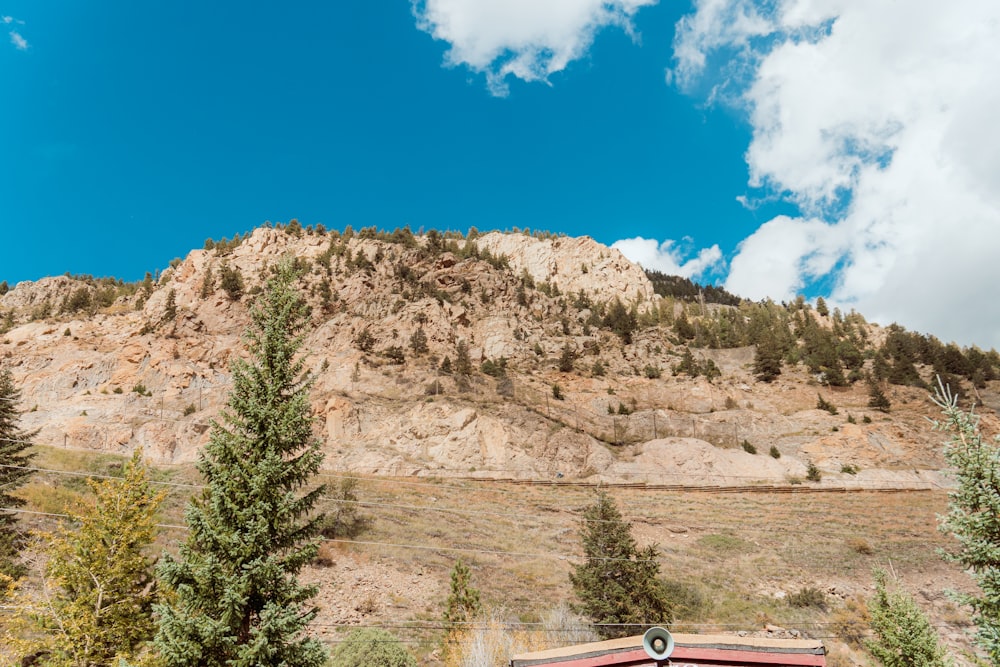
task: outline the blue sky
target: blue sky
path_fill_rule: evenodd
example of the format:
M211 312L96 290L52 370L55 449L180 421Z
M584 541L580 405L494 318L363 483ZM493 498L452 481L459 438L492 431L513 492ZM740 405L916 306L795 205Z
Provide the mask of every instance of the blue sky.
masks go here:
M25 21L21 31L31 46L0 50L1 125L9 129L0 140L0 218L7 228L0 277L12 282L70 271L135 279L212 237L229 236L265 222L297 218L305 224L454 229L527 227L590 236L608 244L630 235L689 237L730 248L761 222L734 199L746 191L747 169L742 157L750 129L733 109L710 109L665 83L672 36L682 5L651 6L635 17L641 45L613 27L601 32L588 55L551 77L551 85L513 81L507 98L491 96L483 75L442 64L446 44L417 29L409 2L316 3L308 9L168 3L6 4L1 11Z
M0 279L10 283L68 272L137 279L204 242L293 217L306 224L453 229L526 227L595 237L645 264L725 286L752 298L821 294L873 317L962 340L971 330L947 325L955 312L920 312L931 284L914 281L931 256L942 266L938 302L963 284L946 269L962 267L972 284L997 272L981 246L940 238L942 220L994 229L1000 205L981 194L999 181L993 138L959 136L993 101L968 94L995 79L994 30L959 46L945 34L927 35L945 18L980 26L998 12L989 3L964 0L947 9L919 0L902 27L888 0L829 3L700 0L693 2L642 0L441 0L317 3L79 3L0 0L0 225ZM919 159L910 146L936 127L946 151ZM1000 344L1000 327L986 319L974 329L983 344ZM899 100L887 99L881 65L893 69ZM949 196L914 202L932 181ZM953 183L928 170L933 158L946 163ZM959 110L933 125L942 101ZM957 69L970 75L964 88L950 83ZM970 275L969 252L987 275Z

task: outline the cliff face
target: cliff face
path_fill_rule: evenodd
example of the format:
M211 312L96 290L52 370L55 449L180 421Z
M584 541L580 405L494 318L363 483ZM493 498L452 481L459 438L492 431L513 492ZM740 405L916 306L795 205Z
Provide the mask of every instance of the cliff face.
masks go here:
M0 308L14 323L0 339L0 352L23 387L26 428L40 428L39 444L123 453L139 447L156 463L193 461L227 396L230 356L244 353L240 338L253 297L276 261L293 257L303 271L300 285L312 308L313 325L306 342L307 364L317 378L312 401L329 468L373 473L728 484L779 482L803 475L808 460L831 472L825 483L920 483L938 478L938 439L924 427L921 416L934 412L918 390L898 389L893 399L902 405L889 420L867 409L864 387L836 391L841 413L873 414L872 424L853 424L815 409L817 388L805 370L788 370L774 386L755 382L750 371L753 349L697 350L698 358L714 360L723 375L712 382L669 373L685 348L663 328L642 328L629 345L602 324L597 312L617 300L641 313L658 302L643 271L616 251L587 238L536 238L518 234L489 233L471 241L363 234L345 238L324 233L260 228L235 247L194 251L145 288L126 290L62 276L18 285L0 299ZM564 348L573 352L573 372L560 372L558 362ZM473 371L467 377L455 371L465 348ZM846 463L862 468L859 476L838 474ZM755 456L738 447L745 440L762 451ZM765 456L771 444L780 449L781 459ZM232 286L236 274L242 277L242 291Z

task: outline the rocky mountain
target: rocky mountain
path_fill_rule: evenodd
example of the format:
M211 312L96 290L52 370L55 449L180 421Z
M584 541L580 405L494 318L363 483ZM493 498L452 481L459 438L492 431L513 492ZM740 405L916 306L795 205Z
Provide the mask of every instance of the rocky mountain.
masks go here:
M380 474L687 485L786 485L804 480L812 463L823 475L819 485L921 487L941 484L940 435L929 432L924 417L936 413L925 388L935 369L918 360L914 382L884 385L892 407L887 413L870 407L869 378L882 358L894 368L901 363L886 346L899 331L803 304L717 304L658 294L643 269L593 239L522 233L412 234L409 230L329 232L293 224L258 228L244 238L208 243L141 284L65 276L18 284L0 298L4 327L0 351L24 389L26 428L40 428L38 442L58 447L123 453L140 447L154 463L192 462L226 399L229 360L243 351L240 338L250 305L272 266L287 257L301 268L300 286L313 308L306 348L314 379L313 402L328 469ZM755 371L754 322L777 317L785 339L783 370L774 382L763 382ZM993 376L997 354L975 351L976 381L950 375L989 406L997 404ZM833 382L833 369L809 360L811 335L851 344L854 350L835 349L852 378ZM820 398L835 409L817 409Z

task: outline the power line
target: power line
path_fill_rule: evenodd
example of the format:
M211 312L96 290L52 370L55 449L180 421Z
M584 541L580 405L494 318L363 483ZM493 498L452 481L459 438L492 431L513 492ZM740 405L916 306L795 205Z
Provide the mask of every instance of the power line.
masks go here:
M44 516L57 518L74 519L72 515L61 513L56 513L46 512L16 508L12 508L0 507L0 512L8 512ZM184 525L162 524L152 524L156 527L168 529L172 529L189 530L188 526Z

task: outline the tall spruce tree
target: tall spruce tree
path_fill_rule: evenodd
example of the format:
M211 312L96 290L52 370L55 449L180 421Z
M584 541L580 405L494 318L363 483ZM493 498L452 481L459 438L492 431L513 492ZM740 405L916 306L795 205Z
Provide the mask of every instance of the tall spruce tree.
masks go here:
M966 412L958 407L956 396L939 381L935 401L943 411L944 419L935 423L936 428L952 432L944 451L946 461L954 469L955 489L949 493L948 513L941 519L940 528L954 536L958 542L957 551L946 555L949 559L960 564L969 571L980 589L979 594L959 595L961 601L972 606L974 621L978 627L977 643L988 653L991 665L1000 665L1000 441L984 439L980 430L979 418L973 411Z
M570 576L573 589L580 602L575 610L588 616L596 625L595 631L604 639L640 634L651 624L670 624L673 616L665 585L659 578L659 564L656 558L656 548L652 545L640 550L631 534L631 527L623 518L611 497L601 491L595 503L584 511L581 533L586 561L576 566Z
M251 361L237 360L232 364L233 386L220 422L213 423L210 440L197 465L206 482L205 491L187 507L188 540L181 546L178 559L166 556L159 567L161 581L172 594L172 603L158 607L160 622L155 644L169 667L249 667L254 666L317 667L326 661L326 650L317 639L304 636L304 630L318 610L308 604L317 589L297 582L298 571L316 555L317 517L309 517L324 488L298 493L318 471L323 456L313 435L308 394L311 382L298 355L309 310L293 285L296 275L288 262L282 264L250 311L251 323L245 334Z
M14 509L24 505L25 501L11 493L25 483L32 472L26 468L33 455L28 450L37 431L25 431L19 425L21 413L19 406L21 391L14 381L10 369L5 366L0 369L0 507ZM25 574L25 566L18 559L25 536L18 528L16 514L9 511L0 511L0 573L16 580Z

